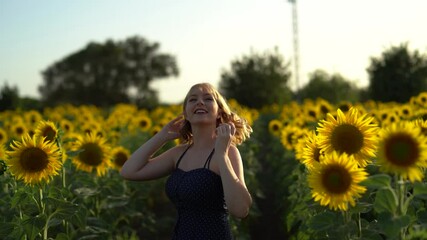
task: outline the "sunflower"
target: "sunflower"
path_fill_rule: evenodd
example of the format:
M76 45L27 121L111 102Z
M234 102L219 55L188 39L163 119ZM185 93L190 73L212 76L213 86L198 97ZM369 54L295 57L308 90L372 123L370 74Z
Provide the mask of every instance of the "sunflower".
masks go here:
M162 130L162 127L158 125L154 125L150 130L151 137L152 136L153 136Z
M125 162L129 158L130 154L130 151L127 149L121 146L119 146L112 149L112 158L113 168L120 170Z
M35 110L32 110L25 112L24 115L25 122L30 126L34 126L35 125L40 121L43 119L42 114L39 112Z
M387 126L396 122L400 121L401 119L401 118L397 112L393 110L389 109L386 118L382 119L381 124L381 126Z
M133 132L136 130L138 130L144 132L148 132L149 130L152 126L152 122L151 118L147 115L140 115L135 118L133 118L131 122L130 131Z
M414 118L419 118L425 120L427 120L427 110L426 108L422 108L417 110L416 110L414 114Z
M320 114L319 119L324 119L322 118L326 117L327 113L329 113L333 111L333 107L330 102L324 99L320 98L316 100L318 101L317 102L316 105L318 106Z
M337 108L343 112L348 112L353 106L353 104L347 101L341 101L341 102L337 104Z
M95 122L94 120L92 120L85 122L80 128L80 132L82 132L84 134L92 134L97 135L101 133L102 132L102 128L100 124L100 123Z
M323 152L321 150L318 145L317 140L317 136L315 132L316 131L311 131L306 138L304 147L302 151L301 158L302 163L309 169L313 169L315 164L319 164L324 156Z
M411 121L413 122L415 126L419 127L421 130L422 135L426 137L427 137L427 120L419 119L415 119L417 120Z
M9 140L8 137L7 132L2 128L0 128L0 145L4 144Z
M55 124L51 121L48 121L42 120L37 124L34 135L37 137L45 137L45 140L48 141L55 142L58 137L58 135L59 131Z
M284 147L288 150L294 150L295 145L299 136L301 135L299 133L300 129L301 128L293 125L288 125L282 129L280 139L283 146Z
M80 152L77 156L72 159L72 161L75 165L77 169L82 170L88 172L92 172L96 170L97 176L102 176L107 172L108 168L112 166L111 162L110 147L106 143L106 139L102 137L95 134L90 133L83 136L84 137L78 136L76 141L72 146L72 150L77 152L78 151Z
M308 122L315 122L322 117L321 117L321 115L319 107L313 103L307 103L303 106L304 119Z
M17 139L21 138L23 136L27 133L28 133L28 129L25 123L21 121L19 121L17 122L11 126L11 131L13 136Z
M3 175L4 173L7 169L6 163L4 161L6 158L6 154L5 156L6 152L5 154L6 151L3 144L0 144L0 175Z
M330 114L328 114L326 119L320 121L317 129L319 136L318 142L319 148L327 154L333 151L337 151L339 153L345 153L354 157L355 159L361 167L365 167L371 160L370 158L375 157L377 145L377 138L378 126L373 123L373 119L365 114L359 116L359 111L355 108L351 108L345 115L339 108L337 111L337 117L335 118Z
M64 132L73 132L74 130L74 124L69 120L64 118L60 120L59 125L61 129L63 129Z
M427 107L427 92L422 92L416 97L416 101L419 106L423 107Z
M320 202L320 206L327 206L331 209L336 210L341 210L346 211L348 208L348 204L355 207L355 199L360 197L366 191L366 187L360 185L360 182L366 179L368 174L363 168L359 168L353 157L343 153L332 152L332 153L325 155L320 164L315 165L316 167L310 170L308 176L308 180L309 186L312 190L312 196L315 201Z
M382 108L384 109L378 110L378 113L377 111L376 115L378 119L378 121L382 122L386 120L388 119L386 118L388 118L391 111L389 110L391 109L386 109Z
M400 118L405 119L411 119L413 117L414 109L410 104L404 104L398 107L397 108L397 112L400 117Z
M268 129L270 133L271 134L275 136L280 136L281 128L282 130L283 125L281 121L277 119L273 119L269 121L268 125Z
M5 151L8 157L6 160L9 170L18 180L22 179L27 184L32 185L44 181L49 182L52 177L59 174L59 171L62 166L61 155L59 149L55 143L45 141L43 138L31 137L27 134L22 137L22 141L13 141L11 145L10 144L11 151Z
M422 135L421 128L415 126L413 122L403 121L391 125L383 129L380 133L380 137L377 162L382 172L394 173L400 176L404 179L408 179L412 182L419 181L423 178L423 169L427 167L427 146L426 137Z

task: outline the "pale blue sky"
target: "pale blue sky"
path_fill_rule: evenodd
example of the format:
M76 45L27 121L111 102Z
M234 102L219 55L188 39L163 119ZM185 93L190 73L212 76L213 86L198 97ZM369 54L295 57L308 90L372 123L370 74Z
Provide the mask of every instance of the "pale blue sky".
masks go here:
M153 42L161 43L160 51L176 55L181 73L179 77L156 81L151 85L157 89L162 102L175 103L181 101L190 86L198 82L210 82L217 87L222 69L229 69L232 60L248 54L252 50L260 52L278 47L287 62L292 60L292 31L291 4L286 0L183 0L177 1L153 0L0 0L0 87L6 82L12 86L17 86L21 96L39 97L37 88L42 82L41 72L55 62L83 48L89 41L104 42L109 38L115 40L123 40L130 36L139 35ZM368 82L366 71L370 57L378 57L385 49L407 42L410 48L427 54L427 32L424 27L427 22L427 1L423 0L310 0L298 0L298 6L300 61L300 86L305 85L309 73L321 68L329 73L338 73L362 86L366 86ZM290 87L295 88L295 82L290 82Z

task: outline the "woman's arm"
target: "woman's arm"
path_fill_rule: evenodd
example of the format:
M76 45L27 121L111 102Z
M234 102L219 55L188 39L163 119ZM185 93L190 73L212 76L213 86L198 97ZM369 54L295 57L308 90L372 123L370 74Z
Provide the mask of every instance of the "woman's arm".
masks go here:
M136 150L124 164L120 172L121 176L129 180L150 180L162 177L166 175L172 171L174 166L174 158L178 149L176 147L168 150L156 157L152 157L165 143L178 137L179 137L179 130L182 123L182 117L177 117L163 127L164 128Z
M234 133L234 126L230 124L225 124L217 127L217 138L215 148L215 152L212 159L218 163L223 186L225 201L230 214L239 218L243 218L247 216L252 203L252 198L245 184L243 166L240 153L236 146L230 145L232 136Z

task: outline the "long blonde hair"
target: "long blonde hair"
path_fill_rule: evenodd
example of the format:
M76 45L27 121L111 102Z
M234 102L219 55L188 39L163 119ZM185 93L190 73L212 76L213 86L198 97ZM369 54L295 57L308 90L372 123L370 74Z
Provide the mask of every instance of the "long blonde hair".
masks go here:
M227 123L231 122L235 125L236 131L232 139L232 144L237 145L242 143L249 138L253 130L246 120L231 110L227 102L223 96L209 83L199 83L192 86L188 92L184 100L183 105L183 112L187 111L186 110L186 104L190 93L192 89L200 87L206 89L213 96L216 101L221 112L220 117L217 122L217 125L221 123ZM180 131L183 143L187 143L191 144L193 141L193 136L191 126L189 121L186 119L184 124Z

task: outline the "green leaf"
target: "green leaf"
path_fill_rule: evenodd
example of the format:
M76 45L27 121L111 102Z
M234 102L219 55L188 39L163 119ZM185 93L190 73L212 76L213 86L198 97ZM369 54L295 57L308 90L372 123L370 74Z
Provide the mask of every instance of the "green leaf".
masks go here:
M72 158L77 157L80 153L84 151L85 150L80 149L79 150L73 151L67 151L66 153L68 158Z
M31 194L24 190L27 188L19 188L17 192L13 195L11 202L11 207L14 208L18 206L19 205L30 202Z
M379 189L384 188L390 188L391 178L389 175L385 174L376 174L370 176L360 184L363 185L369 188L375 188Z
M68 240L72 239L66 234L64 233L61 233L57 234L57 235L55 239L56 240Z
M401 229L405 228L409 225L411 220L410 216L406 215L395 217L393 217L393 215L389 213L383 213L378 215L378 225L379 227L389 239L393 239L398 238L400 233Z
M97 189L85 187L81 187L74 190L74 193L79 196L82 197L87 197L96 195L100 193L101 192Z
M398 203L398 200L395 194L392 190L387 188L388 189L381 189L377 191L375 200L374 205L374 210L379 213L384 212L394 213L396 211Z
M319 214L311 218L308 223L309 227L315 231L324 231L328 229L333 228L334 225L337 224L337 214L328 211Z
M70 222L75 225L79 227L80 228L85 228L87 224L87 219L89 215L89 214L88 210L84 207L83 206L79 206L79 208L76 214L71 217Z
M3 238L9 236L12 231L14 230L15 226L15 224L7 222L5 223L1 223L0 226L0 238Z
M42 214L43 215L38 215L34 217L30 217L30 218L23 221L23 225L25 232L30 240L31 240L35 239L38 234L42 231L47 219L46 220L46 215Z
M413 193L414 197L420 198L426 200L427 200L427 184L425 183L419 182L415 182L417 183L414 183Z
M427 221L427 211L423 210L416 213L416 214L418 221L418 222L422 223L426 223Z

